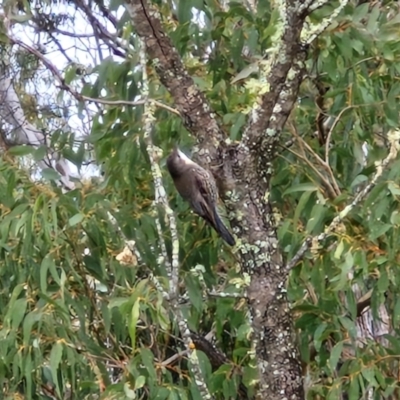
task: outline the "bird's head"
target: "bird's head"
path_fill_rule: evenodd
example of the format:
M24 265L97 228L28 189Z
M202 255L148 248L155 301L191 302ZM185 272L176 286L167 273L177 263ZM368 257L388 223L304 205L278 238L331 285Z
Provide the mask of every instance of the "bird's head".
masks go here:
M189 158L177 147L175 147L169 156L168 156L166 164L168 169L170 173L173 178L179 177L185 171L187 167L194 164L194 162Z

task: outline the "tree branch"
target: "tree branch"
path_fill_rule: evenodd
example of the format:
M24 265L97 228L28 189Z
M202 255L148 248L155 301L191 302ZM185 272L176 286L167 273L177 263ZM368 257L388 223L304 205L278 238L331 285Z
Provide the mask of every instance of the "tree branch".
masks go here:
M286 271L290 271L302 258L312 243L318 244L325 240L330 233L334 232L336 228L340 225L346 216L362 201L363 201L375 186L377 182L391 161L395 159L400 149L400 131L392 131L387 135L391 146L388 154L386 158L375 163L376 167L376 172L368 185L364 189L359 192L352 202L345 207L332 221L330 225L320 235L313 237L307 237L298 251L292 259L287 264L285 268Z
M191 333L187 321L184 316L178 301L179 281L179 239L177 231L176 220L173 212L169 206L166 192L162 182L162 177L158 162L160 151L152 144L151 133L155 119L154 114L155 110L151 103L145 105L143 114L144 126L144 138L147 145L147 151L150 159L155 188L155 202L162 205L167 215L171 232L172 246L172 260L170 263L166 257L165 262L167 269L167 275L169 279L169 286L168 297L173 313L177 319L177 323L188 353L194 380L198 388L202 399L208 400L212 399L202 374L198 358L192 342ZM140 53L143 81L142 94L145 99L149 94L149 87L146 69L146 57L143 45ZM158 229L160 245L162 253L165 257L167 256L165 243L160 229Z
M26 120L20 101L9 76L9 68L4 63L0 71L0 117L11 126L13 127L13 133L16 143L30 145L36 148L42 146L46 146L47 150L47 154L39 163L39 167L43 169L48 168L52 168L60 173L61 177L61 182L65 188L72 190L74 186L70 179L71 175L70 169L66 160L57 152L47 146L45 134Z
M158 12L145 0L126 0L126 7L132 19L133 24L137 33L145 42L147 51L159 76L161 82L172 95L177 108L183 119L184 126L201 142L205 141L204 145L207 149L211 159L217 160L217 147L223 143L225 136L220 128L204 95L198 88L191 77L186 70L177 51L174 47L170 39L165 33L161 25Z

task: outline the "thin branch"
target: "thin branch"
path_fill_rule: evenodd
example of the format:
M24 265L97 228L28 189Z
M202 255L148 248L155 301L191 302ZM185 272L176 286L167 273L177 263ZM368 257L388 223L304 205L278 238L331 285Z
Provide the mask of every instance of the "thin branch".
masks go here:
M149 103L154 105L160 108L162 108L176 115L181 116L179 112L175 109L171 107L156 100L148 98L149 99L143 99L135 101L117 100L116 101L90 97L81 95L80 96L81 99L87 101L97 103L108 105L122 105L133 106L143 105Z
M304 44L309 44L313 42L320 34L326 30L349 2L349 0L340 0L340 3L330 15L318 24L314 26L310 26L310 29L304 31L302 35L302 40ZM327 3L327 1L315 1L315 3L311 5L307 10L312 11L318 8Z
M303 160L314 172L321 180L323 184L327 190L329 194L329 198L334 199L335 199L337 195L334 189L328 179L323 175L321 173L315 165L305 156L303 156L297 153L293 150L289 148L287 148L287 150L301 160Z
M176 360L184 356L188 355L189 351L189 350L186 349L177 353L165 360L156 364L160 367L165 367L169 365L175 361Z
M331 139L333 131L343 114L348 110L354 108L354 107L355 106L351 105L342 109L338 115L335 119L330 129L326 138L325 151L325 162L328 166L329 164L329 152Z
M187 321L184 316L178 300L179 282L179 239L177 231L176 219L172 210L169 206L166 192L163 185L161 171L158 163L161 153L157 147L152 144L151 134L155 120L154 115L155 110L154 105L150 103L146 103L144 107L143 119L144 121L144 139L147 145L147 150L150 160L155 189L155 203L163 206L167 216L171 233L172 245L172 259L171 263L168 261L164 239L161 230L160 223L158 223L159 237L160 247L165 259L164 261L167 266L167 275L169 279L169 289L168 293L171 306L177 319L177 323L190 360L192 373L193 373L195 382L199 390L202 399L208 400L212 399L201 371L199 360L192 341L191 334ZM140 58L142 70L142 94L145 99L149 96L149 90L148 79L146 69L146 56L144 43L142 44L140 52Z
M307 0L304 4L305 7L308 7L308 10L311 12L317 10L317 9L322 7L327 4L330 3L331 0Z
M301 148L305 147L308 151L316 160L320 165L328 174L330 178L330 182L327 186L332 189L331 194L333 199L337 196L339 196L341 192L338 186L332 170L329 165L325 163L323 159L318 155L298 133L294 125L290 125L292 133L296 138ZM305 156L304 159L310 166L312 165ZM316 171L318 170L314 167L311 167ZM320 173L317 174L320 175Z
M338 194L340 194L340 190L336 184L336 180L334 177L333 172L330 167L329 162L329 153L331 140L334 129L338 123L341 119L342 115L348 110L353 108L357 108L365 106L372 106L369 104L361 104L357 105L351 105L346 107L340 111L340 112L334 120L331 126L326 138L325 151L325 163L322 159L318 158L321 164L330 174L331 178L335 184L335 186L338 190ZM386 102L379 102L374 104L379 105L384 103Z
M118 20L110 11L104 4L105 3L101 0L94 0L95 3L99 8L104 17L108 19L114 27L116 30L118 26Z
M157 148L152 142L151 134L155 120L154 114L155 110L154 106L150 103L145 103L143 116L144 124L144 139L147 145L147 152L150 160L151 168L155 189L155 204L161 204L165 210L168 220L171 232L172 246L172 261L170 262L168 258L164 239L162 234L160 221L158 223L157 228L159 235L159 240L162 253L164 260L163 260L167 267L167 276L170 282L169 289L169 300L173 301L177 296L179 288L178 282L179 280L179 239L177 231L177 226L174 214L168 203L166 192L162 180L162 174L158 162L162 154L161 149ZM142 94L144 97L148 97L148 84L146 70L144 51L140 51L141 56L143 81Z
M67 36L75 38L90 38L95 36L94 33L84 34L79 34L66 31L62 30L58 28L54 28L56 29L52 30L52 33L56 33Z
M124 53L119 49L121 48L126 51L129 49L122 43L118 41L116 36L108 31L99 21L93 14L92 10L90 8L84 1L79 0L75 1L75 5L86 15L92 27L96 40L102 39L106 45L107 45L113 50L114 54L125 59L126 57L126 53Z
M73 62L73 61L68 55L65 48L61 45L58 39L50 32L49 33L50 38L51 38L58 48L58 49L60 52L65 58L68 62L68 63L72 64Z
M9 36L10 43L16 44L20 46L29 52L37 57L47 67L57 80L60 84L60 88L67 91L75 98L79 101L86 101L90 102L117 106L121 105L132 106L134 107L139 105L143 105L149 102L174 114L180 116L179 111L171 107L156 100L152 99L143 99L135 101L119 100L114 101L105 99L91 97L82 95L76 91L69 85L66 84L64 79L59 71L56 66L49 61L44 55L34 48L24 43L18 39L13 38Z
M400 130L389 132L388 137L391 146L388 154L386 158L375 163L376 167L376 171L369 184L364 189L359 192L352 202L348 205L334 218L329 226L325 229L323 233L313 237L311 236L307 237L298 251L292 259L286 264L285 269L286 271L290 271L302 258L312 243L316 244L320 243L341 224L344 219L361 201L363 201L370 192L372 190L390 162L395 159L400 149Z

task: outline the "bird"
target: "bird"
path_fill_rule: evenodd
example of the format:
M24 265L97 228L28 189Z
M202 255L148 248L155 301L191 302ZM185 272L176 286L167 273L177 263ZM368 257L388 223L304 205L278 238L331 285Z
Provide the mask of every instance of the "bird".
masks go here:
M235 240L232 235L222 221L218 213L217 206L218 193L216 183L212 174L185 155L179 148L175 147L168 157L166 162L167 168L177 190L181 197L188 202L192 210L201 217L231 246L235 245Z

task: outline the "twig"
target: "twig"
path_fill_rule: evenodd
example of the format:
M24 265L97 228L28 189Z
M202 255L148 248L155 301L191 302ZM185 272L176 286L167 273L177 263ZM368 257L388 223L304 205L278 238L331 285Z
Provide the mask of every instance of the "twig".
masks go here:
M148 98L149 99L143 99L135 101L117 100L115 101L97 98L88 97L88 96L79 95L81 99L86 101L109 105L123 105L134 106L143 105L147 103L147 102L164 109L179 116L180 116L180 113L175 109L156 100Z
M186 349L175 354L167 359L163 361L158 363L157 365L161 367L164 367L170 364L175 361L175 360L188 354L189 352L190 351Z
M161 225L158 220L157 229L159 236L159 240L162 254L164 258L164 262L167 267L167 273L170 283L168 294L168 298L172 301L176 297L178 289L178 279L179 261L178 257L179 251L179 243L175 218L172 211L169 206L162 180L162 174L159 166L158 161L162 154L160 149L152 144L151 134L155 120L154 115L155 110L153 104L145 102L143 115L144 125L144 139L147 145L147 152L150 160L151 168L155 189L155 198L154 205L161 204L164 208L168 217L173 245L172 262L169 261L164 240L161 229ZM142 67L143 82L142 91L142 95L146 98L148 95L149 89L145 65L145 56L144 51L140 52Z
M287 148L287 150L298 158L304 161L314 172L321 180L323 184L327 190L331 199L335 199L337 195L337 194L328 179L323 175L321 173L310 160L308 160L306 156L303 156L297 153L293 150L289 148Z
M61 89L67 90L69 93L79 101L86 101L90 102L117 106L121 105L134 106L143 105L147 102L151 103L158 107L162 108L176 115L180 116L180 113L175 109L156 100L148 98L149 99L141 99L136 101L118 100L114 101L105 99L91 97L82 95L76 91L66 84L64 79L56 67L41 53L39 51L17 39L13 38L9 36L10 43L16 44L20 46L41 60L43 64L47 67L57 80L59 82Z
M327 172L330 177L330 183L328 183L328 188L331 188L332 192L332 199L339 195L341 193L329 164L326 164L322 158L318 155L298 133L294 125L289 125L292 127L292 131L293 135L297 138L299 144L303 149L303 145L307 149L309 153L313 156L323 169L327 171ZM312 165L304 155L304 159L310 166ZM316 171L318 170L314 167L311 167ZM318 175L321 175L318 171ZM304 153L304 148L303 151Z
M330 143L333 131L339 121L344 113L345 112L350 109L355 108L353 107L355 106L351 105L342 109L335 119L330 129L326 138L325 151L325 162L328 166L329 164L329 153Z
M127 52L129 49L121 43L117 41L116 36L109 32L99 21L93 14L92 10L90 8L84 1L79 0L75 1L75 5L84 12L88 19L92 27L96 40L102 39L104 42L106 44L113 50L114 54L125 59L127 54L120 51L119 47Z
M309 44L313 42L321 33L325 31L328 27L340 13L344 8L348 4L349 0L340 0L339 6L326 18L320 23L312 27L308 30L303 31L304 34L301 41L305 44ZM322 6L329 2L325 0L319 0L312 4L308 2L309 6L307 10L312 11ZM303 7L306 5L304 3Z
M51 32L55 33L71 37L76 38L88 38L96 36L93 34L95 33L83 34L79 34L62 30L57 28L56 28Z

